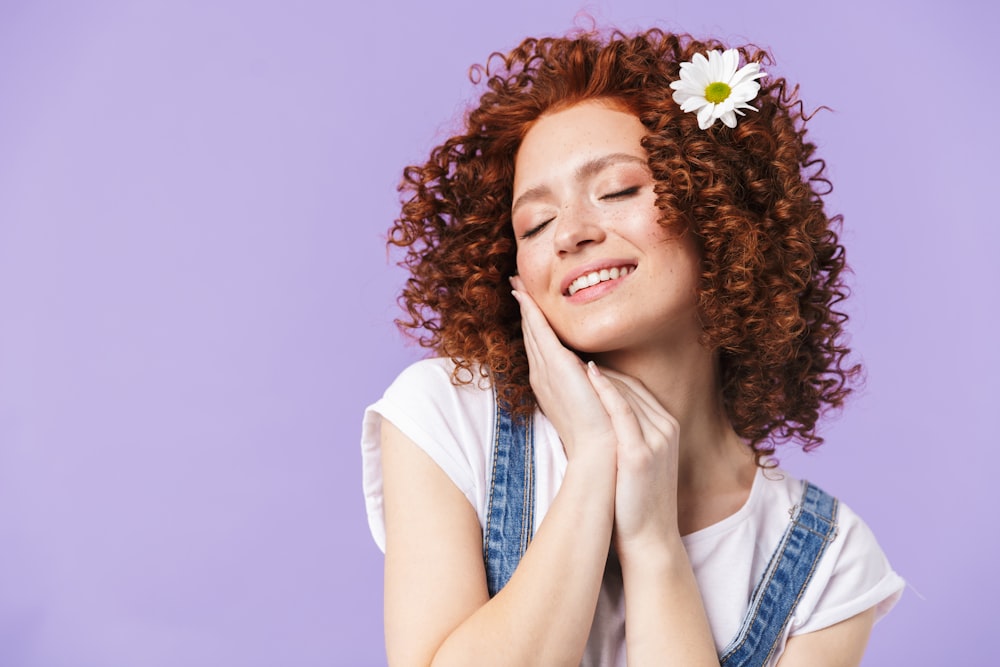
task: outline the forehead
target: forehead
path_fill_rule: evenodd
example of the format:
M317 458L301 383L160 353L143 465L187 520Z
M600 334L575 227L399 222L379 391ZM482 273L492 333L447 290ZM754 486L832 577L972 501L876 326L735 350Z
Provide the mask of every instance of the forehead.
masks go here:
M647 130L635 115L606 100L590 100L541 116L527 132L515 157L514 191L534 186L538 181L557 176L562 172L570 173L585 161L593 160L607 154L618 153L630 154L645 160L647 154L640 144Z

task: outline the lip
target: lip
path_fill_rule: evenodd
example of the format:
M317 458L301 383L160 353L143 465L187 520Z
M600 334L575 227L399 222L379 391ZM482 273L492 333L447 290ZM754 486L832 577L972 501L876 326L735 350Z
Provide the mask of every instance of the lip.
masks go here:
M605 269L609 270L613 268L629 267L629 276L634 271L637 266L637 260L629 258L624 258L620 259L611 259L601 260L586 264L575 268L570 272L566 274L560 284L560 292L565 297L570 297L568 291L571 284L580 277L587 274ZM588 289L594 289L594 287Z

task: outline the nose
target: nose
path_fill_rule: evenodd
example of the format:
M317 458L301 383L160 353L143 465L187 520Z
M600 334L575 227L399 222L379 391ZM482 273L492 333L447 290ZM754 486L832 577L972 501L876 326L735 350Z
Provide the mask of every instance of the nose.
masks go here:
M603 241L606 235L605 231L598 214L592 207L585 203L564 205L562 213L554 220L556 227L554 238L556 251L560 254L565 254L577 252L587 245Z

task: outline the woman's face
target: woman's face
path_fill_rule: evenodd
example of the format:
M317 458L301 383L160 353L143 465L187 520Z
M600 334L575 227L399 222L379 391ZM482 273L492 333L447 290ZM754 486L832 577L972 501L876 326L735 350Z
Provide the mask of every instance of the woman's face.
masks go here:
M604 101L591 100L541 117L529 130L516 156L512 216L517 243L518 274L564 344L585 354L659 346L696 345L701 330L697 313L697 287L700 271L699 255L690 234L670 234L660 225L647 154L640 142L647 131L637 117Z

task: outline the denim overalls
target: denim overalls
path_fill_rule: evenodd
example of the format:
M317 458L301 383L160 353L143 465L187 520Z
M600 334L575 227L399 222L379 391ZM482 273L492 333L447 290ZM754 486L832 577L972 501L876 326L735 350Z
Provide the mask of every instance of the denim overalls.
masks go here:
M807 586L828 543L836 537L837 500L812 484L806 483L801 501L792 510L792 519L751 597L748 611L736 636L720 654L720 664L726 667L759 667L766 664L783 636L783 631ZM533 438L530 419L517 420L497 403L495 423L492 476L483 547L489 594L493 597L509 580L532 537L534 520Z

